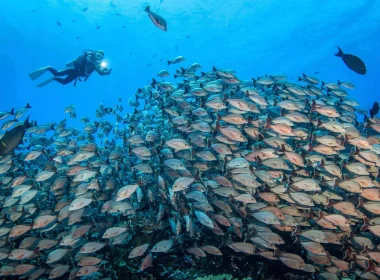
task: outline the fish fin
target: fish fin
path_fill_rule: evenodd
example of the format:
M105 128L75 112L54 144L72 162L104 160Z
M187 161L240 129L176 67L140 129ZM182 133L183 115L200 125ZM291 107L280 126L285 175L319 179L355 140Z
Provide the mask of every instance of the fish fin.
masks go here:
M41 255L40 251L40 247L36 247L33 251L35 254L40 255Z
M315 111L316 106L316 102L314 99L312 102L312 105L310 109L310 113L314 111Z
M257 81L257 80L252 77L253 86L254 85L255 85Z
M28 102L24 108L29 108L27 109L32 108Z
M279 258L277 257L281 257L282 253L279 249L275 249L273 253L273 256Z
M151 86L154 88L156 87L157 82L153 77L152 80Z
M301 240L299 236L297 234L295 237L295 241L292 243L301 243Z
M282 153L286 152L286 149L284 144L281 144L281 147L278 151Z
M338 57L343 57L344 53L343 52L340 48L341 47L337 46L338 50L338 53L334 55Z
M364 217L363 220L363 225L360 229L361 231L365 231L368 230L369 226L369 219L366 217Z
M364 246L364 249L359 253L362 254L368 254L369 251L368 246Z
M302 74L304 78L308 76L304 73L302 73Z
M372 260L367 260L369 261L366 261L367 266L364 272L367 273L365 272L374 271L376 269L376 265L375 264Z
M359 196L357 208L360 208L364 206L364 200L360 197Z
M30 115L29 115L24 122L23 126L25 130L26 129L27 129L31 127L32 126L30 122L29 123L29 119Z
M145 7L144 11L149 13L150 11L150 6L149 5Z
M318 212L318 220L322 219L326 216L324 214L321 210L319 211Z
M333 206L334 202L332 200L328 199L328 202L326 206L325 205L325 209L327 209Z
M301 233L301 229L299 225L297 224L295 227L294 231L291 233L291 236L296 236L300 234Z
M197 171L195 175L194 176L195 180L197 181L201 181L202 183L202 180L200 176L200 171Z
M172 62L168 60L167 62L169 66L171 63Z
M12 108L12 109L9 113L9 114L14 115L14 108Z
M349 272L350 271L355 271L356 269L356 263L352 261L350 264Z
M303 78L299 77L298 76L298 81L303 81Z
M337 84L340 85L341 85L341 83L338 79L337 81Z
M266 124L264 126L265 129L267 129L271 127L271 123L272 119L269 115L266 119Z
M313 151L314 146L310 143L308 148L308 152L309 152Z

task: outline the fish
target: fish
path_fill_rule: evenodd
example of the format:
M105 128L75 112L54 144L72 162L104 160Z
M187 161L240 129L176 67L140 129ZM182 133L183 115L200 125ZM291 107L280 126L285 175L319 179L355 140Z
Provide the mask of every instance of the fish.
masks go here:
M13 152L18 146L22 140L25 134L26 130L32 127L32 125L29 121L29 116L22 125L19 125L10 130L7 131L1 139L0 142L0 156L6 156Z
M0 112L0 120L3 120L9 117L10 116L15 114L14 112L14 108L12 108L12 110L8 112Z
M182 56L179 56L173 59L174 60L169 60L167 61L168 65L173 64L177 64L182 62L186 59Z
M60 26L61 26L61 23L58 21L56 21L57 25Z
M371 109L369 111L371 119L372 118L376 115L378 114L380 107L378 102L374 102L374 103Z
M338 53L334 55L341 58L348 68L357 73L362 75L366 74L366 67L363 61L358 57L354 55L348 54L344 54L342 50L338 47Z
M150 6L146 6L145 9L145 13L146 11L148 15L151 20L154 24L155 25L160 29L166 32L167 32L167 23L165 19L160 15L150 10Z
M86 7L82 9L82 12L84 12L88 10L88 7Z
M204 69L201 63L183 64L170 74L165 69L156 75L168 81L151 80L140 86L129 100L120 97L95 107L91 115L79 116L82 109L79 104L65 104L62 114L77 115L82 122L63 117L51 123L37 123L28 117L22 124L10 118L15 110L5 110L0 114L1 124L6 130L1 142L12 149L0 155L0 276L12 274L35 279L47 276L51 278L98 277L114 279L115 271L127 270L141 278L149 274L159 279L171 266L178 272L195 266L200 272L218 265L221 256L226 270L241 271L241 276L250 276L246 263L252 261L250 268L261 271L263 280L274 276L272 269L276 265L281 272L299 273L310 278L317 272L329 279L343 275L353 278L357 275L374 275L377 269L380 228L380 121L376 115L360 120L360 105L346 89L355 89L349 82L323 82L311 75L301 73L300 80L292 82L283 74L270 74L244 81L236 70L215 67ZM24 113L22 107L18 114L22 118ZM124 106L127 113L121 116Z

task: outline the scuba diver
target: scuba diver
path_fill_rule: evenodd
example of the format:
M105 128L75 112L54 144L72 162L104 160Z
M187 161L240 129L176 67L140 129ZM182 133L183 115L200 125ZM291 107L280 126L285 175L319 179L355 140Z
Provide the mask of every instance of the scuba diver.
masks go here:
M93 51L89 51L83 51L83 54L75 59L67 63L65 69L58 71L50 66L47 66L36 70L29 74L30 78L34 80L40 77L48 71L54 76L43 82L37 85L37 87L43 87L53 81L57 81L63 85L69 84L75 80L74 86L75 86L78 78L81 82L83 77L85 82L94 71L103 76L111 73L112 69L107 69L105 62L101 62L104 57L104 52L101 50ZM61 78L62 76L66 76L65 78Z

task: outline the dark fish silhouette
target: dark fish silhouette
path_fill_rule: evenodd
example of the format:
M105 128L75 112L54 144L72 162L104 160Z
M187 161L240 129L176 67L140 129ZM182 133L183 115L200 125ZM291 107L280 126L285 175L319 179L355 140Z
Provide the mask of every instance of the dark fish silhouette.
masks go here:
M72 22L75 22L76 20L77 19L73 19Z
M96 26L96 30L97 29L101 28L101 26Z
M37 10L32 10L31 12L33 13Z
M158 14L154 12L150 11L150 7L148 5L145 9L145 10L148 14L148 15L151 20L157 27L166 32L167 30L167 23L165 19L161 16Z
M123 28L127 27L125 26L125 25L121 27Z
M58 21L56 21L57 25L60 26L61 26L61 23Z
M123 16L119 13L116 13L117 16Z
M372 109L369 110L369 112L372 119L375 115L379 114L378 113L380 108L379 106L379 103L377 102L376 101L373 105Z
M82 12L84 12L88 10L88 7L87 7L83 9Z
M19 125L10 130L6 132L0 142L0 156L5 156L10 154L21 142L26 131L26 129L30 128L32 125L29 121L29 116L25 121L23 125Z
M362 75L366 74L366 67L364 63L361 59L356 56L349 54L344 54L342 50L338 47L338 53L334 56L341 57L346 65L352 70L357 73Z

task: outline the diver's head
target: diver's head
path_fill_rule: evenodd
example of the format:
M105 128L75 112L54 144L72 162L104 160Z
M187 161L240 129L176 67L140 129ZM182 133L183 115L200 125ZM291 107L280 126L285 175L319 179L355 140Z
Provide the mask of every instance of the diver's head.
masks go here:
M102 50L97 50L96 53L96 57L98 60L102 60L104 57L104 51Z

